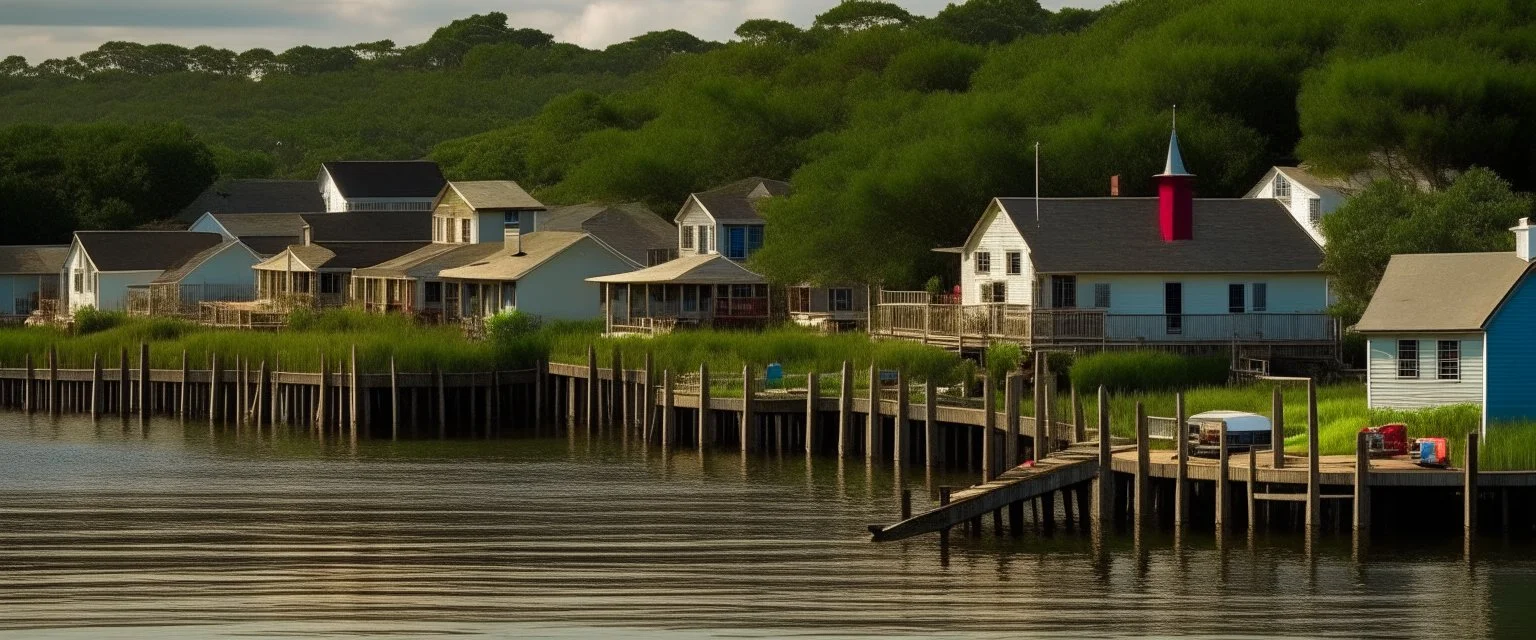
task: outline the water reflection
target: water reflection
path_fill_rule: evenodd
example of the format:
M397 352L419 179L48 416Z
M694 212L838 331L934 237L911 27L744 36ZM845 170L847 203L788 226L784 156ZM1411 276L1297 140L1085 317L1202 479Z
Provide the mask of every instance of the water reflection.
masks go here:
M1521 546L1364 549L1348 537L1267 537L1252 543L1196 531L1170 534L1148 526L1132 536L1026 532L1018 538L952 536L942 551L935 535L882 546L865 542L865 525L894 519L903 487L912 488L915 511L933 505L936 485L966 485L970 476L817 457L649 447L615 433L607 440L578 429L568 435L520 440L442 442L318 440L307 433L213 428L201 423L88 421L0 416L0 632L87 637L326 634L549 636L636 635L963 635L1012 637L1025 633L1086 635L1523 636L1536 589L1536 569Z

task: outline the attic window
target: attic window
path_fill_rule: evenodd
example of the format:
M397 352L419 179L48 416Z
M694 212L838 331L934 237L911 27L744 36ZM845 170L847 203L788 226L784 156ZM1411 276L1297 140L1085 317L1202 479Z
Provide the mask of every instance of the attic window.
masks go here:
M1283 175L1277 174L1274 182L1273 191L1275 199L1289 199L1291 196L1291 186L1289 180Z

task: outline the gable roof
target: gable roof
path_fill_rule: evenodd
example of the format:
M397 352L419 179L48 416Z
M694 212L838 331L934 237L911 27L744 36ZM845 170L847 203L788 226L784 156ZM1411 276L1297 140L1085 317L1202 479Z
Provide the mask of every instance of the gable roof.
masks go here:
M1192 206L1193 239L1164 243L1158 228L1158 198L1048 198L1040 200L1040 222L1036 223L1034 198L1000 198L995 201L1018 229L1029 247L1031 263L1041 273L1212 273L1319 272L1323 256L1320 248L1279 202L1269 199L1195 199Z
M446 182L437 163L429 161L338 161L323 163L322 168L345 198L415 198L434 199L441 193Z
M74 236L98 270L106 272L127 271L162 271L180 265L198 253L221 244L225 239L221 234L181 231L77 231Z
M1363 189L1371 179L1367 173L1343 178L1318 176L1304 166L1274 166L1245 194L1244 198L1255 198L1265 185L1271 182L1276 174L1284 175L1291 183L1299 185L1315 194L1321 195L1327 190L1343 195L1351 195Z
M189 223L206 213L274 213L320 211L326 209L316 180L272 180L240 179L220 181L210 186L191 203L182 209L176 217Z
M719 254L685 256L659 265L627 273L591 278L587 281L616 284L765 284L766 279Z
M296 262L296 271L347 270L368 267L406 255L427 246L427 242L328 242L323 244L294 245L255 266L256 269L281 271L289 269L287 259L291 255Z
M15 275L57 275L63 268L71 248L67 245L33 246L0 246L0 274Z
M398 257L364 268L358 268L354 273L354 277L395 278L416 278L437 277L442 270L468 265L485 259L504 249L504 243L445 244L433 243Z
M301 221L311 229L311 243L355 242L430 242L432 234L432 213L428 211L410 211L406 212L368 212L304 214Z
M691 199L696 200L716 222L734 221L738 222L763 221L754 203L764 198L788 195L792 189L787 182L756 177L751 177L706 191L692 194Z
M473 210L541 210L547 207L529 194L517 182L505 180L496 181L454 181L448 183L448 187L457 193Z
M483 259L461 267L445 269L440 272L440 277L453 279L511 281L518 280L530 273L549 260L582 241L591 241L591 235L581 232L539 231L522 236L521 254L515 254L510 250L505 249Z
M1393 255L1367 308L1355 329L1361 332L1480 332L1497 308L1531 266L1512 252L1486 253L1424 254Z
M178 283L192 273L199 267L210 259L228 250L244 251L254 258L258 257L256 253L239 241L226 241L199 252L187 256L178 263L171 266L154 279L154 284Z
M634 203L612 205L588 204L552 208L540 219L539 230L581 232L590 234L607 246L611 247L636 264L647 264L650 250L675 248L677 243L677 228L664 220L642 204Z
M208 215L230 234L238 238L253 237L297 237L301 235L304 222L301 214L307 212L296 212L294 213L212 213Z

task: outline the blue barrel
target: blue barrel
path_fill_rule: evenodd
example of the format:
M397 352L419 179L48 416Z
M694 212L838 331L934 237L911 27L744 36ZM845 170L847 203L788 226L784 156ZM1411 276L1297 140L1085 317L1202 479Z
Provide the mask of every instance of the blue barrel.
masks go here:
M781 364L777 363L772 363L766 366L765 374L766 386L770 388L783 387L783 369Z

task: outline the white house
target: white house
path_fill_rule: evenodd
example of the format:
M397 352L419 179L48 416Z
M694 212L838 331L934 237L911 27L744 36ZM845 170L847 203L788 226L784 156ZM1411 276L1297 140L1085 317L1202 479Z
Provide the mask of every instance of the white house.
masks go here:
M785 182L755 177L742 180L707 191L691 194L674 219L678 229L678 246L680 255L703 255L718 254L738 262L745 261L763 245L765 221L755 205L763 199L789 194L790 186Z
M220 234L177 231L77 231L59 275L59 288L66 301L61 307L61 312L70 313L87 306L105 310L126 310L130 287L146 287L167 270L185 264L194 257L225 242ZM243 277L248 281L251 277L248 264Z
M1524 218L1513 230L1518 242L1515 252L1393 255L1368 308L1355 328L1368 337L1368 401L1371 408L1412 409L1468 403L1482 407L1484 425L1505 421L1536 419L1536 370L1530 366L1536 350L1531 328L1536 326L1536 287L1531 284L1530 220Z
M323 163L317 182L325 212L386 211L430 211L444 188L446 181L436 163L428 161L340 161Z
M1264 176L1244 197L1277 200L1320 246L1325 242L1321 230L1321 219L1339 208L1347 199L1365 186L1366 177L1360 176L1343 179L1318 177L1304 167L1285 167L1277 166L1270 169Z
M0 322L24 319L43 304L43 300L57 300L59 276L71 248L67 246L0 246Z
M878 328L897 336L972 338L975 344L998 338L1053 347L1097 347L1111 344L1152 345L1332 345L1336 336L1334 321L1325 313L1329 301L1320 248L1281 204L1269 199L1195 199L1191 192L1192 175L1185 169L1175 133L1171 138L1165 171L1157 177L1160 195L1150 198L994 198L958 252L962 260L960 305L937 304L925 294L888 293L880 306Z
M540 231L522 235L511 235L506 238L502 250L472 264L441 270L438 275L446 288L458 290L460 312L464 317L489 316L504 310L518 310L549 320L583 320L599 317L602 311L599 287L587 279L630 271L640 265L612 247L583 232Z

